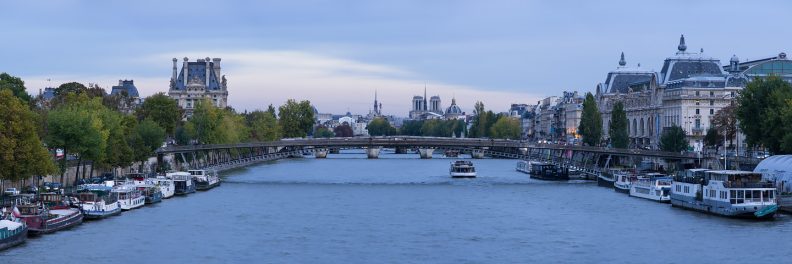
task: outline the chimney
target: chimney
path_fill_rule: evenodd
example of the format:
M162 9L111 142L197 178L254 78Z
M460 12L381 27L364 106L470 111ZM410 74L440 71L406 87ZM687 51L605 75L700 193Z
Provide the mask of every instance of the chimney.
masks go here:
M221 77L221 65L220 67L221 58L212 58L213 66L213 70L216 77Z
M177 78L177 58L173 58L172 60L173 64L172 73L172 80L175 82Z
M188 59L189 58L185 57L183 59L183 69L182 67L183 75L183 85L187 86L187 82L189 78L188 73Z
M207 57L205 59L205 86L207 90L209 88L210 74L210 59L211 58Z

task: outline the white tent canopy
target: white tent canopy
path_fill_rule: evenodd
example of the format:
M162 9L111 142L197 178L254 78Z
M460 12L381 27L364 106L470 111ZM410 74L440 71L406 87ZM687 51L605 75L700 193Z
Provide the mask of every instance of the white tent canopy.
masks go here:
M759 172L763 174L763 179L775 181L781 192L792 192L792 155L776 155L767 158L760 162L754 170L754 172Z

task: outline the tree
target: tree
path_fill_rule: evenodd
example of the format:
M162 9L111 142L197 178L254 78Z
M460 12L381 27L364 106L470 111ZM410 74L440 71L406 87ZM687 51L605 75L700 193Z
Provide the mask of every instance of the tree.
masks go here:
M317 138L330 138L335 136L335 134L326 127L321 125L317 127L315 132L314 133L314 137Z
M735 112L736 106L730 105L721 109L713 116L711 120L712 126L719 132L719 136L723 137L723 135L731 142L735 137L737 133L737 121Z
M421 136L421 129L423 126L424 121L418 120L412 120L408 121L404 121L399 131L401 135L412 136Z
M48 133L45 139L49 147L63 149L64 153L64 157L61 161L61 180L62 182L65 170L65 161L69 154L78 155L81 161L83 158L94 161L99 161L103 158L107 145L108 131L104 129L104 126L97 110L103 105L97 100L90 100L86 95L76 96L72 94L74 100L65 100L72 102L63 105L50 112L47 118L47 125Z
M491 111L485 111L484 104L478 100L474 106L474 111L475 117L473 118L473 122L471 126L470 133L470 137L489 137L490 129L499 118L500 117L496 115Z
M501 116L495 123L491 128L490 134L492 138L507 139L519 139L521 134L521 128L520 121L516 118L509 117L505 116Z
M395 128L391 126L390 122L384 118L379 117L373 119L367 126L368 133L372 136L385 136L394 135L398 132Z
M314 122L314 110L310 103L310 101L304 100L299 103L292 99L289 99L285 104L280 106L278 111L279 119L279 124L284 137L290 138L297 137L306 137L312 130Z
M736 115L739 127L746 137L746 143L750 146L764 146L773 154L792 153L792 149L788 151L782 150L782 141L786 138L792 138L789 119L784 118L784 111L788 106L788 102L792 97L792 85L777 76L772 76L765 78L757 78L750 82L744 89L740 91L737 101Z
M155 121L149 119L145 119L138 123L134 130L134 134L140 137L144 152L140 153L136 153L138 158L145 158L149 157L154 154L154 151L162 145L165 139L166 133L165 129L159 126ZM143 159L139 159L136 161L143 161Z
M336 127L333 131L336 137L353 137L354 135L353 129L345 122L341 125Z
M245 124L245 119L242 115L237 114L231 109L220 109L214 106L207 98L202 101L197 102L192 116L185 126L189 136L202 144L216 144L239 143L247 140L250 134L248 128Z
M54 173L55 169L51 156L43 145L36 132L34 114L21 99L15 95L13 90L4 88L0 90L0 180L17 180L26 179L35 175L44 175Z
M665 151L674 152L678 152L686 150L689 146L686 137L686 132L680 127L675 125L663 131L660 140L660 146L661 150Z
M609 131L611 146L615 148L627 148L629 144L628 126L628 122L624 108L623 102L616 102L613 107L611 115L611 123L609 129Z
M20 99L25 103L29 103L32 99L30 95L26 91L25 87L24 82L21 78L14 76L4 72L0 74L0 91L5 90L10 90L14 96Z
M600 143L602 135L602 118L600 114L594 97L591 93L587 93L583 105L581 120L578 129L579 133L582 137L583 143L590 146L598 146Z
M280 127L278 126L276 118L273 111L273 113L257 110L245 115L250 129L250 138L255 141L272 141L280 139L281 135Z
M715 147L720 146L723 142L724 138L723 137L715 127L710 127L707 131L703 141L705 146Z
M136 114L139 120L149 119L157 124L161 127L164 128L167 134L172 135L182 118L182 111L178 106L177 102L163 93L158 93L151 96L147 97L136 111Z

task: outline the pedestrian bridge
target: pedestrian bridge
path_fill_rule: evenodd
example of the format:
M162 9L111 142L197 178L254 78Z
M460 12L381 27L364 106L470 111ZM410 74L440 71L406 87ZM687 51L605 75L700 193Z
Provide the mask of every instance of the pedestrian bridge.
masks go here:
M314 154L318 158L326 157L327 153L333 153L343 149L365 149L369 158L377 158L381 149L394 149L396 153L418 153L423 158L431 158L435 150L458 150L475 158L489 157L500 158L541 160L595 174L612 164L614 156L624 160L640 161L646 159L677 163L686 162L693 163L698 157L694 154L632 149L620 149L554 144L539 144L517 140L469 138L427 137L403 136L388 136L382 137L315 138L284 139L270 142L255 142L232 144L209 144L201 145L169 146L157 149L158 161L163 165L163 158L169 156L171 164L178 167L201 168L226 168L230 166L240 166L258 161Z

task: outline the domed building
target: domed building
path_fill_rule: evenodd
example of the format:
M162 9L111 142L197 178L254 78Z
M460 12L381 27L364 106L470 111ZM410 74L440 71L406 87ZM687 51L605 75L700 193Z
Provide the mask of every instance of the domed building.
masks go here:
M444 117L447 119L456 119L465 118L465 114L461 109L456 103L455 98L452 98L452 101L450 106L445 110Z

